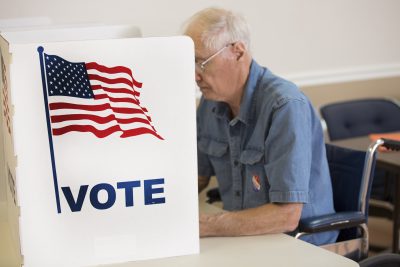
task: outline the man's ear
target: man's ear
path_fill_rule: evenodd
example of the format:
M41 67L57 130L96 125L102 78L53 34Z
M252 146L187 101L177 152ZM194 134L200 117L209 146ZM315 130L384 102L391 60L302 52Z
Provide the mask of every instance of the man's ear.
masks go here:
M247 51L246 45L243 42L239 41L233 44L233 51L237 61L239 61Z

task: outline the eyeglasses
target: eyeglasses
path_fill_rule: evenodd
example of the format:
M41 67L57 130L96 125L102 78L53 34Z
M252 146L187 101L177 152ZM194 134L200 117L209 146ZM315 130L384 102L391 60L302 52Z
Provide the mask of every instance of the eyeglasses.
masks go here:
M201 63L197 62L195 64L196 70L201 70L199 71L204 72L205 70L206 64L208 63L215 57L221 53L228 47L232 45L234 45L234 43L231 43L226 45L210 56L202 62Z

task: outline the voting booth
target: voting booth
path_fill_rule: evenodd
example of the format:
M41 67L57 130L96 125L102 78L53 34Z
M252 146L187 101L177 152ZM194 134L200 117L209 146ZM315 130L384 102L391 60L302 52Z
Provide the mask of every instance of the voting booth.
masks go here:
M1 60L1 116L4 151L1 158L0 206L2 228L9 236L9 246L18 255L17 260L24 266L91 266L199 253L199 231L198 218L194 58L193 42L188 37L126 38L123 33L128 29L119 27L94 27L96 28L0 32Z

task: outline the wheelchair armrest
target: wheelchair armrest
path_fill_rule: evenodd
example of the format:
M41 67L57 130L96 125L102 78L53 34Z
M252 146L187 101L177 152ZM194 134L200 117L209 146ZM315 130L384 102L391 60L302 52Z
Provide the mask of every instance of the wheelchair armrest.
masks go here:
M310 233L314 233L326 231L337 230L354 227L366 222L366 216L361 212L341 212L330 214L313 217L301 220L299 224L299 232Z
M390 150L399 151L400 149L400 141L390 139L382 138L382 139L384 142L385 143L381 146L383 146Z

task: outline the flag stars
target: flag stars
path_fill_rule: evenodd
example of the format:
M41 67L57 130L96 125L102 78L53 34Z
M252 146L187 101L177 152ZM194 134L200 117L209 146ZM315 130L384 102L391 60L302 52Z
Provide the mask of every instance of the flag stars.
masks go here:
M86 98L93 98L93 93L91 90L86 70L83 63L71 63L59 57L49 55L45 55L45 63L48 81L48 89L49 95L56 96L64 96Z

